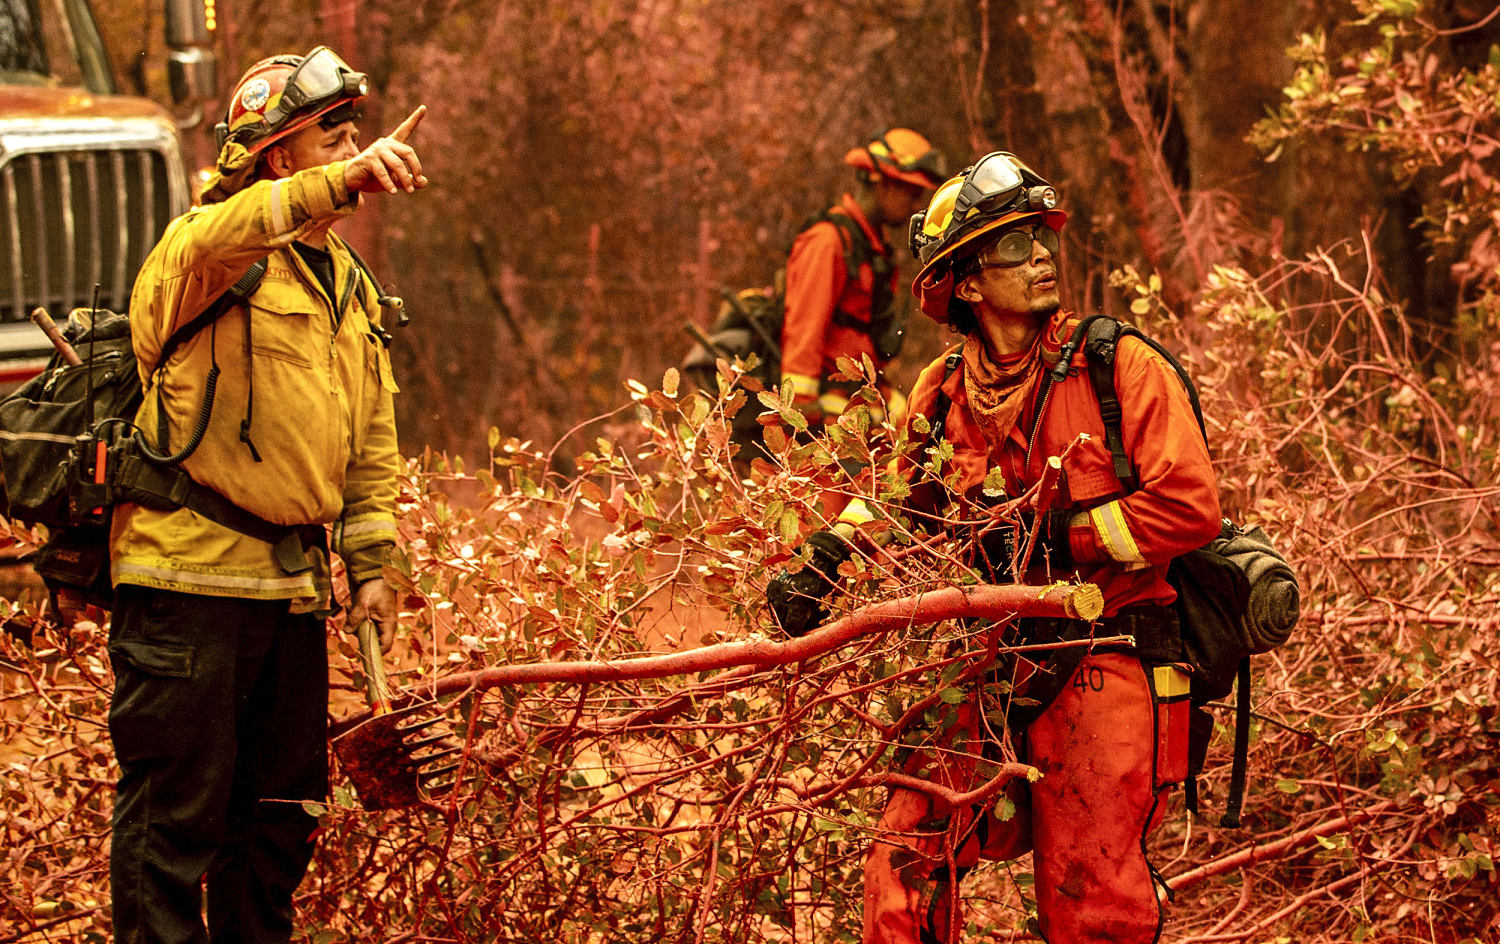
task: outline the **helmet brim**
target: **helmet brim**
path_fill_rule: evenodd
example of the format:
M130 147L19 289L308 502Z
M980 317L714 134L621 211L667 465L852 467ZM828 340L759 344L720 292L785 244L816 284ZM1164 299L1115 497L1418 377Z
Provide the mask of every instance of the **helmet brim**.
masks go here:
M844 163L858 170L875 173L886 178L896 180L919 187L932 193L943 182L920 170L902 170L897 167L875 161L867 148L860 147L849 150L844 157Z
M266 148L291 135L306 128L340 107L356 104L364 100L364 95L350 98L341 98L288 122L286 126L263 138L246 145L249 153L258 155Z
M950 263L956 256L965 255L965 246L978 252L980 242L985 235L1017 223L1034 219L1059 233L1067 219L1067 212L1060 210L1029 210L1004 214L984 222L949 246L945 246L925 264L917 274L913 282L913 291L921 284L939 267Z

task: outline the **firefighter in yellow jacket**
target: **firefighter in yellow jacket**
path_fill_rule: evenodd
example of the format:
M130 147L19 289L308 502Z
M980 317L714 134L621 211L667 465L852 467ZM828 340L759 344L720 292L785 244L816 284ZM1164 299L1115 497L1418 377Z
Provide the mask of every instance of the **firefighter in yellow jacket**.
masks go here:
M116 940L135 942L286 942L292 933L292 897L310 859L315 822L301 804L327 795L327 656L324 618L332 609L326 526L354 589L349 627L372 618L387 649L395 631L396 600L380 573L394 543L398 456L393 410L394 384L374 284L330 226L359 209L363 193L411 193L428 183L408 138L423 115L421 107L389 135L360 150L355 118L368 81L324 46L304 56L280 56L257 63L239 80L220 131L219 163L199 206L172 223L141 269L131 301L131 326L146 397L137 420L144 441L166 458L187 457L160 467L183 478L182 508L158 502L118 505L112 525L111 566L115 597L109 650L117 679L109 725L121 771L114 814L111 874ZM238 282L242 290L210 325L179 334ZM264 272L246 293L242 279L263 260Z

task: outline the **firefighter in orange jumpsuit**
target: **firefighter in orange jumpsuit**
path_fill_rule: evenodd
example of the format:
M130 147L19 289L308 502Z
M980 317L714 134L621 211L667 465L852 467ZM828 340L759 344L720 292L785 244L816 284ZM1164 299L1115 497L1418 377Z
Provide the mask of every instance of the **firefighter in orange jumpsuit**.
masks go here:
M844 194L840 202L814 219L795 239L786 268L785 311L781 341L783 383L792 390L794 405L812 421L833 420L843 409L857 384L832 380L839 358L868 356L878 370L899 353L905 321L896 298L897 271L883 230L889 226L905 226L910 216L923 206L945 174L943 155L923 136L906 128L893 128L845 154L845 162L856 169L856 191Z
M1101 589L1106 607L1099 621L1025 620L1016 627L1023 643L1132 636L1135 642L1059 648L1038 664L1016 658L997 665L998 684L970 693L937 750L919 751L907 761L906 772L963 791L976 786L976 761L995 756L995 738L984 727L995 706L1004 709L1018 756L1043 774L1037 782L1012 784L1005 814L992 807L944 812L919 790L893 789L865 866L865 943L955 941L964 924L955 882L980 858L1008 860L1032 851L1040 933L1055 944L1143 944L1159 937L1164 889L1145 855L1146 838L1162 818L1165 795L1187 774L1188 682L1166 571L1170 559L1204 544L1219 532L1220 510L1210 461L1186 392L1167 362L1135 337L1121 339L1115 364L1123 435L1138 487L1129 492L1115 473L1082 350L1066 350L1076 320L1059 305L1057 235L1065 220L1052 187L1012 155L997 151L939 188L927 210L912 219L912 246L923 266L913 286L923 312L964 336L961 345L923 370L911 394L907 426L915 440L914 417L940 427L954 454L942 471L953 491L916 477L908 506L917 516L955 504L973 519L991 470L1001 471L1006 495L1021 495L1041 478L1047 460L1088 434L1066 457L1059 495L1039 526L1042 543L1023 580L1044 584L1061 576L1091 582ZM846 540L869 511L857 500L833 530L813 533L809 566L773 579L767 595L784 628L797 634L813 627L841 562L856 551ZM1008 581L1013 543L1007 527L974 544L974 563L990 581ZM1006 706L1010 688L1025 699Z

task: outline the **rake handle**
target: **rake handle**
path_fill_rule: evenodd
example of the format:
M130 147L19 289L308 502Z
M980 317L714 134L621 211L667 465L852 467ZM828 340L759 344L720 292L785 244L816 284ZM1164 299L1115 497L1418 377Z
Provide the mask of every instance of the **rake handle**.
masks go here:
M392 695L385 672L379 644L379 632L374 620L365 619L355 629L365 677L367 699L374 717L390 713L392 709Z

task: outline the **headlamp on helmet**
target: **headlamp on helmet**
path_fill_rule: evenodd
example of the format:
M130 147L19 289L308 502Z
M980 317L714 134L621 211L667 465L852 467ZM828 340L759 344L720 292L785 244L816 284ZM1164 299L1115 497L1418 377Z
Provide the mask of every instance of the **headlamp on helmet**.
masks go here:
M1011 153L998 151L990 153L938 188L927 208L914 215L909 223L908 240L913 255L925 266L945 249L953 247L1003 218L1017 218L1029 213L1043 213L1055 210L1059 202L1059 194L1048 182Z

